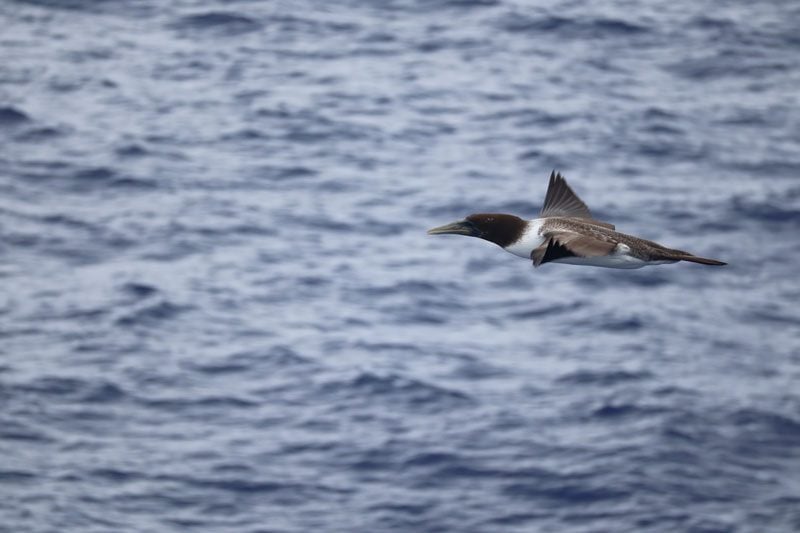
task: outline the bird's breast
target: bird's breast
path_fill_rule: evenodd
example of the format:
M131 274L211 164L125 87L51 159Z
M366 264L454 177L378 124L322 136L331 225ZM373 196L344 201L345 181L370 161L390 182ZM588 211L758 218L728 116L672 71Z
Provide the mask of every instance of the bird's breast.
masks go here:
M518 240L504 248L506 251L522 258L530 259L532 251L540 246L544 243L544 237L540 234L542 223L539 219L534 219L529 221L525 230Z

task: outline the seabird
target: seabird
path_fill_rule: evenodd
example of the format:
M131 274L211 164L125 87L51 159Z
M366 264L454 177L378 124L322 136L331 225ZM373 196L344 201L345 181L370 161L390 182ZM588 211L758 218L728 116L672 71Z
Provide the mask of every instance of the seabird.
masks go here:
M615 231L615 225L594 219L585 203L575 194L561 174L552 171L544 203L538 218L527 220L508 214L473 214L460 221L431 229L428 234L453 234L478 237L496 244L512 254L532 260L535 268L547 262L626 269L685 261L707 265L727 265L720 261L697 256L681 250L668 248L651 241Z

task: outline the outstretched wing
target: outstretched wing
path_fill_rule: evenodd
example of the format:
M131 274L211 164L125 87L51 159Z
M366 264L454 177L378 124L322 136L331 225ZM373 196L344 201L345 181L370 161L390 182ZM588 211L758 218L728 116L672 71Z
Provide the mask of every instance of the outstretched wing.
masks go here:
M537 267L544 263L550 262L558 259L572 257L597 257L609 255L616 248L617 242L577 233L564 232L545 233L546 239L544 243L532 251L531 256L534 266Z
M544 203L540 213L540 218L553 217L575 217L585 219L590 223L614 230L615 226L611 224L594 220L589 209L583 201L577 196L567 183L564 177L559 173L552 171Z

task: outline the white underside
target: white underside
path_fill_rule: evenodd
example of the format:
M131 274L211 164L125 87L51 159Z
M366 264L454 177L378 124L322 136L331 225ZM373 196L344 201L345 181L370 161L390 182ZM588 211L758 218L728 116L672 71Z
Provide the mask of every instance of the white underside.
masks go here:
M576 257L557 259L550 262L557 263L576 265L592 266L621 269L634 269L641 268L645 266L674 263L678 261L670 260L647 261L628 255L616 253L608 256L585 258L580 258Z
M630 248L624 244L619 244L611 254L605 256L581 258L575 257L557 259L551 262L564 264L623 269L635 269L647 266L673 263L678 262L673 260L645 261L630 254ZM529 224L527 231L518 241L504 249L515 255L530 260L532 251L542 245L546 240L539 234L542 224L541 219L532 219Z

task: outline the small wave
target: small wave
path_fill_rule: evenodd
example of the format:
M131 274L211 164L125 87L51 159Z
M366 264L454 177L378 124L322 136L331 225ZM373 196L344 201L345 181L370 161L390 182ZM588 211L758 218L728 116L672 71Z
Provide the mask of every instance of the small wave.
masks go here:
M263 166L258 168L254 173L257 178L262 178L277 181L294 180L313 177L319 174L317 171L305 166L297 165L284 167L276 166Z
M366 287L356 289L357 292L369 298L376 298L394 295L421 294L429 295L441 292L444 287L432 282L410 280L400 282L390 285Z
M742 173L753 176L767 176L770 178L782 177L794 180L800 173L800 160L794 160L785 156L778 158L769 158L757 160L744 160L735 157L722 159L717 160L720 167L728 168L738 173Z
M367 43L394 43L398 41L398 38L394 34L386 32L380 31L376 31L366 35L362 38L362 42Z
M319 36L331 32L342 32L351 36L360 30L361 26L352 22L330 21L325 21L315 18L305 17L294 15L280 15L272 14L269 19L270 27L282 33L295 33L305 35L314 35Z
M28 129L15 136L15 140L22 142L41 142L61 136L65 133L64 129L53 127L44 126Z
M714 18L713 16L704 15L700 16L694 17L689 21L689 25L704 29L729 29L735 27L735 25L732 21L719 18Z
M31 482L37 479L38 476L33 472L22 470L0 470L0 483L4 484L19 483L24 483Z
M231 409L252 408L260 406L259 402L249 399L232 396L208 396L206 397L175 397L149 398L139 397L135 400L144 406L170 412L174 411L181 412L189 410L198 410L205 413L207 409Z
M764 322L775 325L800 326L800 314L795 307L788 308L784 306L774 303L764 304L750 308L745 313L745 317L749 320Z
M673 283L673 278L665 271L641 269L641 271L625 272L626 276L613 276L614 283L629 285L640 287L657 287Z
M755 441L772 441L780 446L793 447L800 445L800 419L791 418L779 413L750 408L745 408L732 413L731 420L736 426L756 430Z
M575 17L550 16L534 17L518 13L514 13L504 16L499 22L500 29L514 33L532 33L553 32L557 33L559 38L582 37L604 38L617 36L624 37L646 33L650 31L648 27L625 20L610 18L583 19Z
M28 115L14 107L0 107L0 126L14 126L31 121Z
M299 354L289 346L278 345L263 351L256 350L243 352L237 352L217 361L191 364L190 369L205 374L214 375L251 372L256 368L267 367L274 372L276 368L283 368L309 365L313 361Z
M620 402L607 402L592 411L590 417L602 419L611 418L634 417L646 417L666 411L665 409L652 406L644 406L632 403Z
M83 394L80 400L87 403L100 403L105 404L119 401L125 398L126 394L122 388L112 383L105 382L99 385L93 386Z
M110 188L143 189L150 189L154 188L158 185L152 180L124 175L119 175L114 169L107 167L90 167L75 171L69 176L71 179L71 188L82 191L90 188L92 189L99 186Z
M251 18L233 13L223 12L208 12L183 16L171 25L174 29L213 33L216 35L224 35L229 36L252 32L261 29L262 25L257 21Z
M122 326L151 325L169 320L189 309L188 307L175 304L168 301L163 301L150 305L148 305L127 313L116 319L115 324Z
M4 419L0 425L0 440L9 440L40 444L43 443L50 443L55 440L44 431L37 428L33 428L28 425L16 420Z
M134 188L152 188L157 185L152 180L126 175L121 175L114 169L106 166L86 167L77 167L64 161L37 161L29 164L26 170L19 172L20 176L32 181L38 181L75 192L86 192L101 188L123 188L127 189Z
M642 131L648 134L664 137L675 136L683 136L687 134L683 129L662 123L651 123L643 126Z
M180 475L162 475L155 478L155 480L179 483L191 488L207 489L238 494L261 494L282 493L286 499L286 503L300 503L313 493L323 492L338 493L349 493L353 490L317 483L310 484L285 481L279 481L271 479L257 479L253 477L246 478L240 477L233 478L215 477L200 477Z
M360 341L355 344L355 347L374 353L383 352L391 352L404 355L405 356L409 356L422 354L423 352L419 345L410 343L390 342L372 342Z
M768 200L759 202L751 201L741 197L734 197L730 204L731 216L736 217L742 217L758 221L777 224L789 224L793 226L800 224L800 209L795 209L790 207L786 207L781 202Z
M246 127L230 132L226 132L220 136L220 140L228 142L249 141L258 141L262 142L266 139L270 139L270 135L260 130L253 128Z
M318 215L309 215L307 216L297 216L293 217L293 221L296 226L304 226L311 229L332 232L351 233L361 229L356 223L341 222L330 219L328 216Z
M248 363L228 362L220 362L214 363L195 364L191 366L192 370L206 374L213 375L217 375L237 373L246 373L252 370L252 368Z
M644 110L643 114L643 118L647 121L658 120L677 120L681 117L677 114L660 107L649 107Z
M308 287L320 287L327 286L331 285L331 280L325 278L321 276L301 276L294 281L301 286Z
M159 292L159 290L154 286L145 283L129 282L124 284L120 287L122 291L138 298L144 298L149 297Z
M511 375L511 370L498 366L492 365L486 362L479 360L464 360L453 372L454 376L471 381L496 378Z
M467 8L479 8L492 7L501 5L500 0L438 0L437 4L443 7Z
M407 468L412 467L436 467L450 464L458 462L460 460L459 456L453 453L445 452L423 452L421 453L415 454L404 462L404 466Z
M117 385L108 381L56 376L46 376L18 386L20 390L38 395L59 397L64 400L92 403L107 403L121 400L126 397L126 393Z
M111 468L98 468L87 471L89 476L98 478L104 481L109 481L115 483L125 483L142 479L143 476L137 472L123 470Z
M557 382L564 384L593 385L611 386L619 383L644 380L653 378L653 374L647 371L636 371L614 370L610 371L604 370L580 370L565 375L558 378Z
M631 317L629 318L606 321L601 328L613 331L631 331L643 329L646 323L641 319L637 317Z
M283 139L292 143L307 144L314 144L331 140L342 141L364 140L373 138L379 136L380 132L375 128L369 125L341 122L334 124L326 121L315 124L304 124L288 127L285 134L283 135Z
M531 128L551 127L566 123L575 118L575 115L563 114L557 114L539 109L519 108L515 108L482 115L475 118L480 121L484 121L494 125L503 121L508 121L514 126L522 128L533 127Z
M397 10L407 10L410 12L446 10L451 9L463 10L472 9L490 8L495 7L501 4L501 0L386 0L374 3L386 9Z
M16 0L22 3L41 7L76 11L107 12L111 8L117 8L119 4L127 5L131 3L121 0Z
M179 483L189 487L204 489L210 489L226 491L237 493L261 493L295 489L301 488L294 484L277 481L261 481L257 480L236 478L232 479L218 478L210 478L181 475L158 475L151 479L156 481L174 483Z
M527 320L547 316L548 317L571 312L576 311L586 306L586 304L582 302L574 302L567 304L559 304L540 306L532 309L528 309L521 311L509 313L508 317L518 320Z
M385 400L393 400L402 402L411 407L418 408L444 409L472 403L471 397L465 393L430 384L419 380L411 379L391 374L382 376L368 372L364 372L347 381L329 382L323 386L323 392L339 394L349 397L356 397L371 402L378 398Z
M640 330L644 328L646 324L644 320L636 316L624 317L602 315L592 319L585 324L602 331L624 332Z
M126 144L115 149L115 153L119 156L125 158L129 158L142 157L151 153L146 148L139 144Z
M109 187L123 189L141 189L143 190L158 189L158 182L149 179L139 178L135 178L131 176L125 176L127 177L118 178L113 180L109 183Z
M503 514L499 516L495 516L490 518L487 523L493 526L499 526L503 528L528 525L530 528L530 523L548 517L548 515L541 512L534 512L512 512Z
M748 79L768 76L772 74L786 72L790 68L788 64L775 61L753 60L742 55L731 52L722 52L714 55L693 59L685 59L667 66L666 70L673 73L679 77L695 81L710 81L727 78L743 78Z
M286 490L293 490L299 487L290 484L272 481L261 481L241 479L207 479L185 478L184 482L192 486L210 488L239 493L255 493L272 492Z
M694 144L684 136L677 136L651 135L649 136L644 136L639 140L635 141L634 147L637 153L648 158L659 159L665 159L678 157L686 161L693 160L701 160L709 155L708 148L704 145Z
M450 39L442 38L430 39L430 38L422 41L415 46L418 51L424 53L433 53L449 49L463 51L471 49L475 49L488 46L489 43L487 41L470 38L458 39Z
M605 502L611 500L622 500L631 496L629 491L610 486L593 486L589 483L584 481L580 482L565 480L559 480L555 482L542 482L538 480L529 483L517 482L506 485L502 491L511 498L542 499L572 504Z
M72 174L74 179L81 180L85 180L98 181L109 180L115 176L115 171L107 167L93 167L79 170Z
M19 386L20 389L25 391L39 394L59 396L74 396L79 392L85 389L86 385L86 381L77 378L73 378L56 376L46 376L33 380L32 382Z

